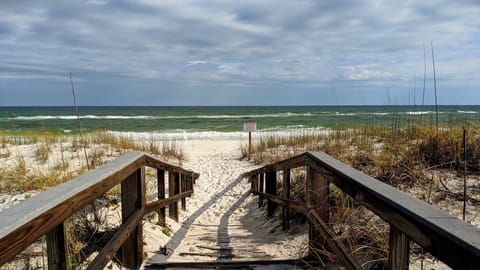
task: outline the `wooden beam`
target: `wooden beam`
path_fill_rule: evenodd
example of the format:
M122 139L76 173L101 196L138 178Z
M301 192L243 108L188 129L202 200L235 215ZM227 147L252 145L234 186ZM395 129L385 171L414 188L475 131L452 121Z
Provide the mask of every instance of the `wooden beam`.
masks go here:
M282 198L286 200L290 200L290 169L287 169L283 170L283 175L282 190L283 190L282 194ZM283 230L289 229L290 212L289 208L287 206L283 206L282 209L282 226Z
M157 197L159 201L165 199L165 171L158 168L157 173ZM165 207L158 209L158 225L164 227L166 226Z
M265 175L266 174L263 173L259 174L259 190L257 190L261 193L265 192L264 191L264 181ZM259 206L257 207L261 208L263 205L263 198L259 198Z
M183 193L182 193L169 197L165 199L152 202L146 205L145 210L146 213L149 213L153 211L156 211L175 202L178 202L180 199L191 196L193 192L192 191L188 191Z
M252 193L258 195L261 199L266 199L278 205L285 207L287 207L292 210L299 213L306 215L308 214L309 210L303 203L291 200L287 200L282 198L279 196L269 194L265 193L254 192Z
M171 172L179 173L187 175L192 175L194 179L198 178L199 174L194 172L190 170L187 170L179 166L172 164L169 163L165 161L162 161L148 154L145 154L145 166L151 167L156 169L160 169Z
M277 178L277 173L278 172L275 171L271 172L267 172L266 175L266 192L267 194L276 195L277 187L277 182L276 184ZM278 205L271 201L267 201L267 214L270 218L273 214L277 206Z
M186 175L182 174L180 174L180 182L181 180L180 187L180 192L183 193L187 191L186 188ZM186 199L184 196L181 200L181 207L182 211L186 211Z
M68 257L67 242L66 233L64 223L60 223L59 225L49 232L47 233L46 237L47 249L48 265L48 269L61 270L70 269L68 261Z
M336 240L337 236L328 226L322 219L315 210L311 210L307 216L310 222L311 220L315 231L325 242L329 247L335 254L337 259L341 262L341 264L348 269L355 270L363 269L360 265L353 257L349 255L348 249L339 241Z
M104 269L105 265L111 260L112 260L116 253L127 239L129 238L129 236L137 230L137 225L141 222L145 212L140 209L130 216L127 221L123 223L114 235L110 240L89 265L87 269L89 270Z
M409 267L409 258L410 242L407 236L397 229L394 226L390 225L390 231L389 246L390 244L389 253L389 268L387 269L394 270L407 270Z
M128 219L138 211L142 211L143 212L145 204L143 200L144 196L144 182L143 180L144 172L143 168L136 171L121 183L122 209L122 224L126 223ZM122 262L124 266L130 269L136 269L143 263L143 238L142 234L143 232L142 223L138 222L136 228L126 240L122 247Z
M179 173L173 172L169 172L169 189L168 187L169 193L169 197L172 196L176 195L180 193L179 184L180 186ZM170 218L171 218L178 222L179 218L178 211L178 202L176 201L172 202L169 206L169 214Z

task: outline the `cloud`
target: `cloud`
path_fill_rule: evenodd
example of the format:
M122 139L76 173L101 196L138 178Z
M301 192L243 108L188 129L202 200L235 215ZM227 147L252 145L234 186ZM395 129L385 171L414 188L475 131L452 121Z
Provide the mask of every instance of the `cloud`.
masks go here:
M343 68L347 70L347 75L346 73L345 77L350 80L360 80L381 79L385 79L393 76L391 72L378 70L378 65L373 64L371 65L365 65L347 66Z
M478 70L480 63L479 33L480 25L480 5L478 1L384 2L371 0L359 1L276 1L272 0L258 1L185 1L121 0L117 1L95 0L80 0L65 2L11 1L0 1L0 78L5 82L0 84L0 92L15 86L16 82L28 77L38 78L37 87L47 87L52 80L60 81L70 71L82 80L91 82L88 87L96 87L107 94L112 92L102 84L109 81L122 85L141 85L143 81L156 82L159 86L168 83L170 88L194 87L222 89L232 86L251 87L271 94L278 86L301 89L307 86L326 90L341 84L346 89L375 87L379 89L409 87L413 73L423 74L423 42L426 42L428 59L430 59L430 40L434 43L440 77L451 79L460 87L479 88L479 81L472 70Z

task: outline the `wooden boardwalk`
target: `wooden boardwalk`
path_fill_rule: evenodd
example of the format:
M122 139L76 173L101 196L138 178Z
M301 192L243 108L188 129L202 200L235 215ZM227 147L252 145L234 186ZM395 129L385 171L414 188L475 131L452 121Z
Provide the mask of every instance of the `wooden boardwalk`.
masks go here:
M308 239L310 247L325 246L333 252L338 262L348 269L362 269L354 256L336 238L328 222L330 207L328 200L331 184L335 186L390 224L388 261L390 269L409 269L410 242L414 242L443 262L455 269L477 269L480 264L480 230L440 210L360 172L323 153L307 153L248 172L240 176L231 173L228 167L215 170L227 175L216 182L224 188L218 193L204 196L208 189L195 193L194 189L202 187L201 183L194 184L198 174L159 160L145 153L131 152L106 165L0 212L0 266L19 253L40 237L46 235L49 269L69 269L67 249L69 239L64 226L65 220L119 183L121 187L122 223L114 235L89 265L88 269L101 269L122 250L120 258L124 267L132 269L140 268L144 260L143 219L149 212L158 211L161 224L166 222L166 206L170 219L179 220L179 202L182 209L186 210L186 198L195 194L205 197L205 202L190 213L167 246L171 251L166 257L149 260L151 267L171 269L181 267L228 269L251 269L258 266L264 269L293 266L299 261L270 261L277 259L270 255L266 247L283 248L291 242L287 235L270 234L283 226L276 221L265 216L273 216L275 208L282 207L282 224L285 229L290 211L305 215L309 222ZM290 199L290 169L306 170L305 188L306 203ZM145 167L156 168L158 183L158 200L147 204L145 192ZM168 175L169 197L165 196L166 175ZM265 214L259 207L264 201L267 205ZM259 196L258 201L250 192ZM244 178L250 180L250 184L245 183Z
M188 164L201 175L196 182L195 194L188 200L188 204L197 204L202 206L192 213L187 212L181 227L166 246L168 251L168 255L156 254L148 260L145 264L173 262L225 262L243 260L295 259L300 257L299 252L306 249L306 233L294 235L282 230L280 221L266 217L264 209L259 209L257 197L251 194L250 185L244 178L242 174L256 167L248 163L235 160L234 157L212 156L198 162L203 164L197 168L194 164ZM298 238L297 243L303 243L303 247L288 244L294 237ZM225 157L231 159L230 166L219 166ZM213 194L207 191L214 190L213 186L219 186L224 185ZM202 168L217 168L213 171L202 171ZM280 252L283 256L277 256ZM205 198L204 202L200 198Z

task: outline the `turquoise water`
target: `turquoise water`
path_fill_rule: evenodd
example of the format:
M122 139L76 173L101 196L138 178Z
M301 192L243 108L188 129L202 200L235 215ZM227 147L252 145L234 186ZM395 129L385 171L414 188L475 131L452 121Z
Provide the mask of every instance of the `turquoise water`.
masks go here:
M308 128L324 128L349 127L363 125L391 125L395 122L407 123L413 121L435 121L435 108L431 106L418 107L408 106L281 106L279 107L79 107L80 120L82 128L87 130L102 129L117 131L156 132L237 132L243 130L243 122L256 121L258 130L278 130ZM19 130L74 130L78 129L75 111L73 107L0 107L0 130L6 131ZM439 119L441 123L452 122L479 124L480 120L479 116L480 106L439 106Z

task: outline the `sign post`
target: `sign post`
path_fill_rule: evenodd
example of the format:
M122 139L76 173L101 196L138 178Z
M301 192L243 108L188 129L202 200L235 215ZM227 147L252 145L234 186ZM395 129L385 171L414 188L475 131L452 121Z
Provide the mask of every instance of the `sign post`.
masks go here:
M256 122L245 122L243 123L244 129L244 131L249 133L249 138L248 155L248 160L250 160L251 150L251 133L255 131L256 131Z

